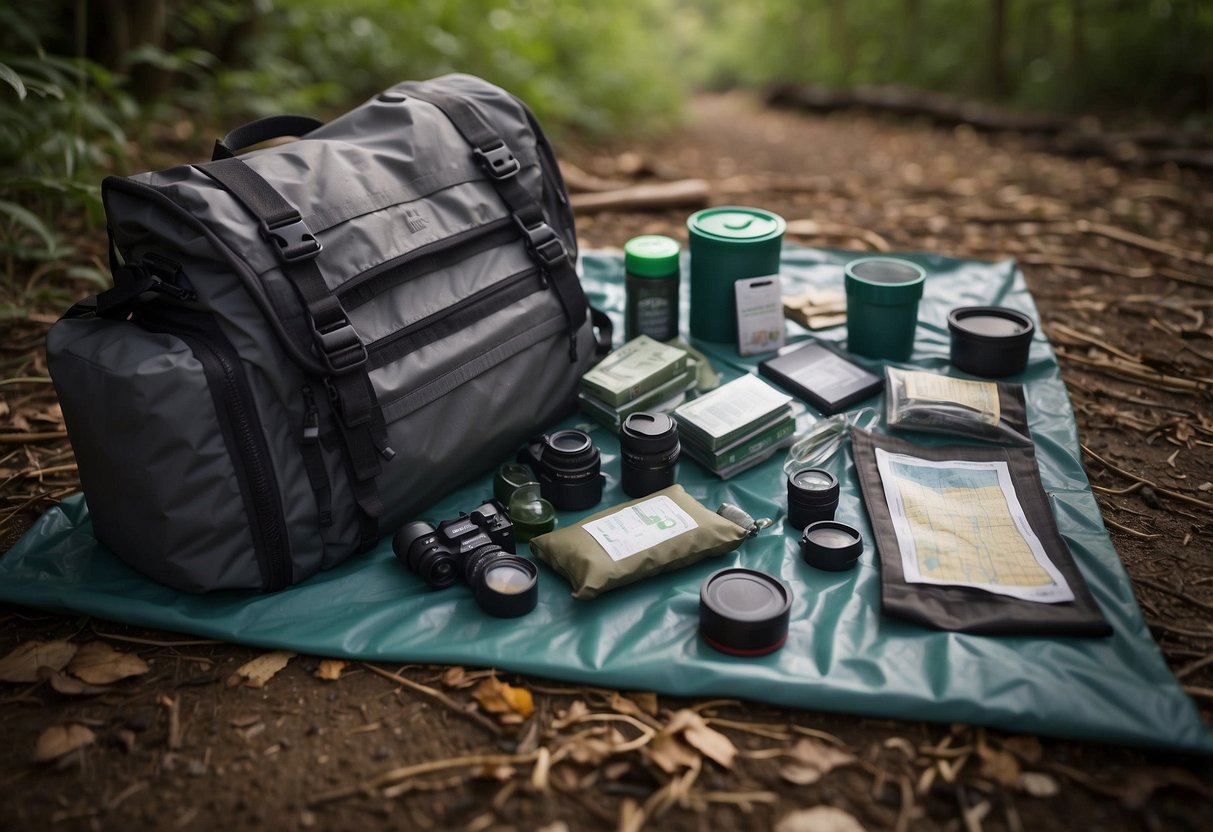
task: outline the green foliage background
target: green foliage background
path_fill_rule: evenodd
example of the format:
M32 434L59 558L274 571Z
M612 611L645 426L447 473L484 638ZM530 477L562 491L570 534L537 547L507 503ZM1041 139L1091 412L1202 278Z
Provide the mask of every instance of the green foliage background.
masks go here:
M546 0L45 0L0 6L0 316L22 315L35 306L56 305L72 294L63 276L105 282L100 256L85 257L77 241L96 238L101 219L96 188L102 175L202 153L205 137L256 116L279 112L330 114L342 111L396 81L460 71L481 75L523 97L556 136L593 138L658 132L677 124L690 91L702 86L757 86L780 80L842 85L898 83L993 99L1012 106L1095 112L1118 119L1163 115L1206 126L1213 100L1213 0L714 0L629 0L617 4Z

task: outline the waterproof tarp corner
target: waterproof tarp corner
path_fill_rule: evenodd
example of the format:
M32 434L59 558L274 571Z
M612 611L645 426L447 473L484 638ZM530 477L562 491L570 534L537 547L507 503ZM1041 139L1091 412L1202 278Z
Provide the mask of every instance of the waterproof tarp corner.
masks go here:
M780 456L725 482L686 459L679 479L695 498L712 507L725 500L778 522L732 554L614 591L591 601L574 600L562 578L541 565L540 602L535 612L521 619L499 620L483 616L464 586L433 594L393 558L387 537L372 552L271 596L236 593L187 596L143 579L95 543L82 499L74 497L47 513L0 561L0 600L246 643L336 657L482 665L560 679L677 695L746 697L790 707L946 722L970 722L1020 732L1212 753L1213 738L1164 662L1143 620L1082 468L1075 422L1052 349L1038 333L1024 381L1042 480L1061 532L1115 634L1106 639L987 637L932 631L881 616L876 558L849 454L840 452L827 464L844 485L837 516L864 531L866 550L857 569L846 573L814 572L798 558L796 534L783 522L786 508ZM697 635L698 590L707 573L736 563L778 574L795 592L789 639L779 652L757 659L736 659L713 651ZM911 366L948 370L947 311L955 306L1001 304L1037 315L1023 278L1013 262L987 263L927 255L907 255L929 271ZM842 288L842 265L857 254L788 246L784 250L785 293L806 286ZM622 257L595 253L582 259L589 299L619 320L624 301ZM618 441L598 427L591 433L601 445L607 482L603 506L626 500L619 487ZM426 516L440 520L476 504L490 492L488 476L434 504ZM740 359L730 345L699 343L727 379L754 369L757 359ZM841 341L844 327L817 336ZM940 444L937 438L905 434L925 444ZM576 415L567 424L588 424Z

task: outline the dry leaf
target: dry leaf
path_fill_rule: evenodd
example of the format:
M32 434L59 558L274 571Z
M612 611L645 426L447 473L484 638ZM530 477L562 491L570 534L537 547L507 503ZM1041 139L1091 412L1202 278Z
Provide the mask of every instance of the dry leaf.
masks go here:
M347 663L341 660L327 659L323 659L314 674L316 678L326 681L337 681L341 676L343 670Z
M627 741L618 730L612 727L601 726L590 731L577 735L568 744L570 758L583 765L597 766L617 749Z
M1002 740L1002 747L1023 761L1031 764L1038 763L1043 757L1043 749L1038 737L1027 735L1008 737Z
M58 672L65 668L77 651L77 646L65 641L40 642L30 641L20 645L0 660L0 681L23 683L39 681L38 672L39 667L48 667Z
M631 692L630 697L641 709L645 713L650 716L657 716L659 708L657 695L652 692Z
M38 738L32 760L40 763L55 760L77 749L95 742L96 736L88 727L73 723L66 725L55 725L44 730Z
M685 709L676 712L663 733L675 734L681 732L685 740L696 749L725 768L730 768L738 750L726 736L708 726L701 716L693 711Z
M81 646L67 667L67 671L78 678L92 684L108 684L126 678L147 673L149 668L145 661L135 654L117 651L106 642L94 641Z
M842 810L828 806L818 806L808 809L794 811L781 818L775 826L775 832L865 832L864 828L853 816Z
M461 687L466 675L463 667L459 666L451 666L441 675L440 680L442 684L448 687L455 688Z
M780 769L781 776L790 782L800 785L808 785L816 782L836 767L852 764L856 759L854 755L810 738L801 738L788 754L794 760Z
M1037 772L1025 772L1021 774L1020 781L1024 791L1029 795L1036 798L1050 798L1060 793L1060 788L1055 778L1045 773Z
M533 696L528 689L514 687L502 682L495 677L486 678L471 694L487 712L498 714L518 714L524 717L529 716L534 710Z
M663 732L654 738L645 749L650 759L668 774L673 774L682 768L690 768L695 765L698 755L674 736Z
M1021 786L1019 763L1013 755L980 742L977 746L977 751L981 761L980 775L1008 788L1018 790Z
M44 666L38 669L39 677L48 681L53 689L61 694L70 696L81 695L94 695L101 694L111 691L109 687L93 685L71 677L63 673Z
M125 728L117 731L117 737L128 754L133 753L137 748L137 737L134 731Z
M589 713L588 707L584 701L580 700L575 700L568 709L560 713L557 718L552 721L552 727L557 730L561 730L578 721Z
M241 684L253 688L262 688L276 674L283 669L296 654L292 651L279 650L264 654L246 663L237 669L226 681L227 687L234 687Z
M617 692L612 692L610 700L610 708L618 713L630 715L641 715L643 712L639 706L633 701Z

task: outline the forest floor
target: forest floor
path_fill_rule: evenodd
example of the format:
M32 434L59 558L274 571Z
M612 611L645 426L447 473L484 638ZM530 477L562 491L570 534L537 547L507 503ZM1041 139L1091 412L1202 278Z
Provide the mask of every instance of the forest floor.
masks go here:
M259 689L240 683L236 670L263 654L256 649L19 607L0 607L0 656L29 641L91 643L87 672L0 685L0 829L546 829L778 829L1000 830L1092 828L1104 830L1213 829L1213 763L1123 747L1017 736L965 726L898 722L729 701L702 702L589 688L503 673L504 689L473 668L332 665L317 657L296 657ZM1058 356L1079 424L1084 460L1110 533L1164 657L1208 720L1213 716L1213 379L1213 188L1209 178L1177 168L1136 169L1100 160L1050 156L1025 138L849 114L810 116L766 108L744 95L699 98L686 128L661 140L595 148L557 147L558 153L592 175L611 180L706 179L715 204L754 204L811 224L796 242L862 249L923 250L979 258L1018 257ZM0 388L1 552L48 506L77 488L71 454L49 384L7 381ZM636 233L666 233L685 240L686 209L580 216L578 226L583 248L617 247ZM5 378L46 376L42 339L58 308L9 325L0 356ZM534 715L519 724L484 717L493 699L524 689L534 697ZM477 701L480 719L462 718Z

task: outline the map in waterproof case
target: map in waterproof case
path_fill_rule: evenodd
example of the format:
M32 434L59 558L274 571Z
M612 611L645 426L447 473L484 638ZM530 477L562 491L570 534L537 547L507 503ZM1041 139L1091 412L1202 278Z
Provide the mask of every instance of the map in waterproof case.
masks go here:
M826 415L832 415L879 392L883 386L883 379L819 342L809 342L802 346L758 364L759 373L800 397Z

